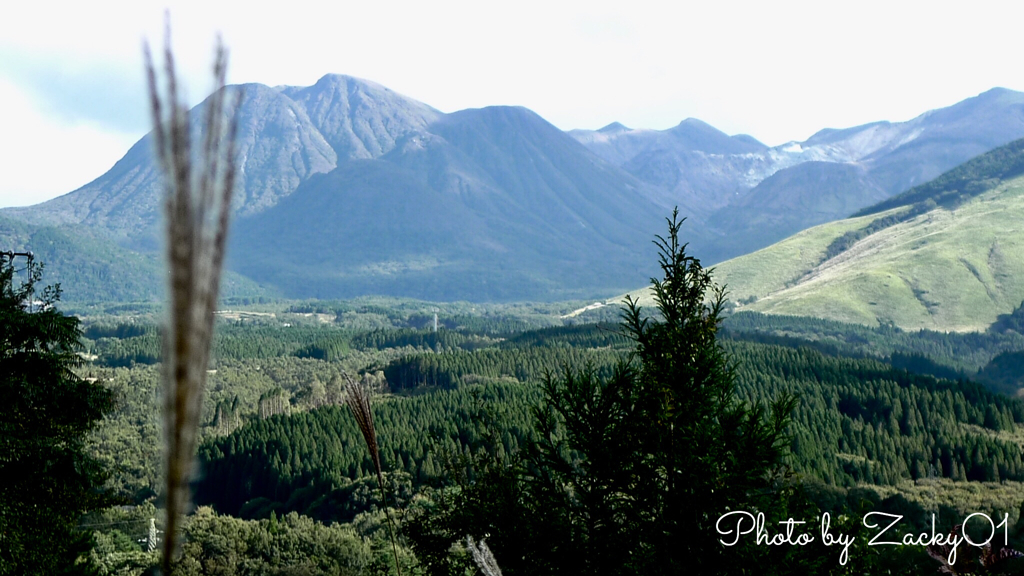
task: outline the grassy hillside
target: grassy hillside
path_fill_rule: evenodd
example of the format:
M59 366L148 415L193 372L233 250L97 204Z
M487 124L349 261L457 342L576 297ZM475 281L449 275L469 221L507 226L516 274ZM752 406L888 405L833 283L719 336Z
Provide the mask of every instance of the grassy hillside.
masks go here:
M1003 182L950 210L938 206L899 222L903 208L823 225L801 233L765 249L718 265L718 280L730 285L732 297L744 309L774 314L804 315L865 324L892 322L901 327L957 331L984 329L1000 315L1011 311L1024 297L1024 176ZM890 216L894 223L855 239L830 258L829 246L849 232L866 229L880 219Z
M795 283L809 270L823 260L827 247L835 238L867 226L874 218L866 217L834 222L805 230L781 242L743 257L730 260L714 267L716 282L727 285L730 299L739 302L749 301L783 289ZM649 289L645 288L627 293L645 307L653 305L653 297ZM624 298L609 299L608 303L620 301Z
M61 300L66 304L78 304L90 302L119 302L162 301L165 291L165 278L160 262L162 255L136 253L121 246L100 232L81 226L52 226L28 224L0 216L0 250L33 251L37 261L45 264L44 284L60 283L64 292ZM223 281L221 294L226 297L265 295L266 291L250 280L235 273L227 273Z
M764 249L716 265L716 280L728 286L729 298L737 309L773 314L814 317L866 325L892 324L910 330L967 331L987 329L999 316L1012 312L1024 298L1024 140L1018 140L979 156L933 180L848 218L808 229ZM643 289L631 294L643 304L651 303L649 290Z

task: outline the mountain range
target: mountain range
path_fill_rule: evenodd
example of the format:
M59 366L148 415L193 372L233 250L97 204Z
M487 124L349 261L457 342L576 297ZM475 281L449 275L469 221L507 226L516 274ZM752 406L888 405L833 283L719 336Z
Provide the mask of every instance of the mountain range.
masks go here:
M756 250L813 225L842 218L898 194L992 148L1024 136L1024 94L999 88L903 123L880 122L843 130L822 130L804 142L769 147L746 135L729 136L693 118L667 130L635 130L615 123L599 130L563 132L524 107L489 107L446 114L370 81L332 74L307 87L231 86L242 93L239 145L240 176L228 264L238 293L257 292L296 297L347 297L372 293L440 300L566 299L616 294L641 283L655 272L649 243L675 205L689 218L686 231L695 252L710 263ZM0 210L0 235L7 243L44 253L54 234L64 235L67 251L50 266L71 299L156 298L161 294L159 187L148 134L105 174L71 193L34 206ZM113 296L104 278L122 278ZM192 111L200 119L205 102Z
M871 325L891 323L903 328L951 331L984 330L1000 316L1020 306L1024 298L1024 164L1024 138L979 156L934 180L861 211L853 217L813 227L769 247L720 264L716 270L716 279L729 285L732 298L742 310L817 317Z
M593 152L644 181L669 190L680 204L694 206L707 228L693 243L706 261L715 262L754 251L811 226L839 219L936 177L963 162L1024 135L1024 94L998 87L947 108L929 111L907 122L876 122L842 130L823 129L807 140L769 147L746 135L730 137L698 120L690 119L669 130L631 130L615 123L595 132L578 130L569 132Z

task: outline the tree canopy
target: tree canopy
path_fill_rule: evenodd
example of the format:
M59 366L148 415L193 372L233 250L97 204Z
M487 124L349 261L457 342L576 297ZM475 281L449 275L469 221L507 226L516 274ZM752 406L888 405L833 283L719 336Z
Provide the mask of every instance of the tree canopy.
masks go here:
M409 530L420 558L437 574L452 570L442 551L466 536L487 537L506 574L675 574L719 571L737 555L716 542L715 520L724 512L743 508L774 512L781 502L779 478L789 441L786 431L795 402L791 395L780 393L769 408L740 401L735 394L736 374L729 357L716 340L725 293L697 259L687 254L678 237L682 222L675 213L668 223L668 236L656 239L663 278L652 280L658 316L651 318L632 300L624 313L623 331L636 347L631 357L618 363L609 377L602 377L593 366L569 367L543 380L544 402L534 410L536 439L527 445L521 460L510 465L499 461L484 467L475 482L462 482L449 504L440 499L435 513L423 515Z
M77 318L65 316L54 307L60 296L59 285L36 291L44 268L29 257L23 269L16 269L13 257L0 255L0 396L4 403L0 415L0 574L56 574L89 573L89 565L82 560L90 547L89 536L75 529L82 513L111 503L98 489L106 478L103 468L85 450L85 436L112 406L112 396L102 385L78 377L72 369L82 361L77 353L81 334Z

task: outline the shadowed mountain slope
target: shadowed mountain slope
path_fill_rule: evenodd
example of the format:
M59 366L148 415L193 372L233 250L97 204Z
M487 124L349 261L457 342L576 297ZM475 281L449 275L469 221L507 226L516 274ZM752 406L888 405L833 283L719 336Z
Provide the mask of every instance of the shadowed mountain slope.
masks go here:
M635 257L669 208L648 186L597 159L576 142L532 112L522 108L495 107L449 114L427 127L429 132L402 139L391 152L377 159L348 161L327 175L313 178L273 209L238 223L233 264L243 274L283 288L287 294L337 298L366 293L403 295L429 299L543 299L577 297L605 291L648 277L652 271L637 265Z
M724 254L745 254L759 248L765 243L773 243L812 226L832 221L855 212L866 204L872 204L886 199L888 195L861 165L852 163L833 163L818 161L810 161L780 170L760 183L735 204L714 213L709 220L708 225L721 234L715 241L718 252ZM757 235L734 233L744 229L760 231Z
M90 228L78 225L47 226L24 223L0 215L0 245L5 250L33 252L37 261L45 265L43 280L44 285L61 284L64 302L97 302L160 301L164 298L167 279L158 255L137 253L120 246L104 234ZM228 272L222 281L222 295L226 297L266 295L267 291L235 273Z

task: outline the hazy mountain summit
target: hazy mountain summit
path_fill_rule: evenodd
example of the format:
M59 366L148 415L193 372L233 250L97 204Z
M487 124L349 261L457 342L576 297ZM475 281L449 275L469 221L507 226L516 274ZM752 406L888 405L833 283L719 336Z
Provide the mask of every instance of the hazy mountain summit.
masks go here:
M647 278L654 270L638 265L635 257L650 241L650 232L671 208L662 193L594 157L581 145L531 111L520 107L491 107L446 114L427 127L428 132L406 136L388 153L373 159L355 159L340 163L332 173L310 179L273 209L238 222L234 268L252 279L276 285L290 296L353 296L366 293L392 293L428 299L460 299L573 298L592 294L595 287L622 286L624 278Z
M336 167L339 160L377 157L392 149L398 139L425 126L441 115L436 110L374 83L347 76L327 75L311 87L270 87L259 84L232 85L226 89L244 93L239 113L239 170L234 212L240 216L255 214L274 205L312 175L328 172ZM129 246L148 246L160 212L158 183L152 157L150 136L146 135L112 169L92 182L68 194L31 207L5 209L6 215L39 224L80 223L104 228ZM199 138L206 101L192 109L193 138Z
M344 159L376 158L392 150L402 136L425 131L426 127L442 116L440 112L422 103L400 95L385 87L372 82L343 75L330 74L323 77L314 85L307 87L282 87L280 92L301 106L314 126L339 157Z
M706 216L716 209L729 203L735 195L757 183L746 174L757 170L759 159L756 155L769 148L749 136L730 136L697 119L689 118L669 130L630 129L616 122L596 131L574 130L568 133L607 162L619 167L641 180L668 191L682 205L689 207L691 212Z
M728 136L698 121L688 120L669 130L610 130L569 132L596 154L646 182L671 190L676 198L696 202L700 207L693 212L706 213L710 236L695 241L708 260L715 261L753 251L813 225L836 220L935 177L970 158L1024 136L1024 93L996 88L946 108L930 111L906 122L875 122L847 129L823 129L806 140L768 147L746 136Z

